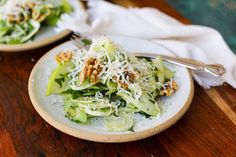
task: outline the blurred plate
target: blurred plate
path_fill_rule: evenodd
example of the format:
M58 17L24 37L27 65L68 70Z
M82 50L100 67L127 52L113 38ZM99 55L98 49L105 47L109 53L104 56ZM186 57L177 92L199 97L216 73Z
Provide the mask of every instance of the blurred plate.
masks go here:
M54 27L42 27L39 32L35 35L35 39L31 42L21 44L9 45L4 44L0 44L0 51L9 52L16 52L30 50L46 46L55 42L67 36L72 32L68 30L63 31L59 33L58 33L54 31Z
M4 44L0 44L0 51L9 52L14 52L25 51L34 49L46 46L53 43L58 41L58 40L62 39L70 34L72 32L69 30L65 30L59 33L55 31L55 27L57 26L51 27L53 26L41 26L39 32L36 33L36 34L32 40L31 42L19 44L11 45ZM85 7L83 3L79 1L79 3L80 7L76 6L77 7L73 9L85 9ZM53 3L51 4L59 5L60 3L60 1L54 0L48 0L46 1ZM74 3L70 4L73 5L73 4Z
M135 119L136 124L134 127L135 132L125 131L127 132L107 132L102 124L102 118L95 118L88 124L82 124L73 122L64 116L63 105L63 96L53 95L46 97L45 93L49 77L53 69L57 66L54 60L56 54L65 49L75 49L76 47L70 42L66 42L46 53L37 63L31 73L28 84L28 90L33 106L42 118L54 127L63 132L76 137L87 140L101 142L123 142L139 140L156 134L166 129L175 123L184 115L191 103L194 91L193 82L189 71L185 68L171 64L164 63L172 70L176 71L175 80L179 87L178 91L172 96L159 99L162 105L163 113L154 118L148 119L143 116L136 116ZM108 36L114 41L122 46L122 47L129 52L163 52L160 54L168 54L169 52L161 47L149 41L128 37Z

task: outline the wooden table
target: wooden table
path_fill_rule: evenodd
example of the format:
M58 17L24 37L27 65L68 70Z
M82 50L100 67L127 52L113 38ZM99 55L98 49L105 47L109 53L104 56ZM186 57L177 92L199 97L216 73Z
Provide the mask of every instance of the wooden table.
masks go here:
M47 156L75 156L82 157L86 156L111 157L139 157L192 156L220 156L218 157L228 156L232 157L236 155L236 90L226 84L220 87L205 90L195 83L195 94L191 106L185 115L176 124L165 131L149 138L134 142L118 144L108 144L91 142L82 140L72 137L57 130L46 123L36 112L31 103L28 95L27 86L29 75L36 61L45 53L54 46L62 42L62 41L48 47L19 54L8 54L0 53L0 146L0 157L10 156L8 157L19 156L21 157L36 156L42 157ZM112 0L115 3L126 6L150 6L155 7L187 24L190 22L185 19L172 8L167 5L163 0L147 0L143 1L127 0Z

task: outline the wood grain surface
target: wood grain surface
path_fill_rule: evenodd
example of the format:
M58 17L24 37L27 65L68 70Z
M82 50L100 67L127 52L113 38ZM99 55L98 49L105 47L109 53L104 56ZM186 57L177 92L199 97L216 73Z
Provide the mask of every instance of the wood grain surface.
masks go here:
M44 48L31 51L14 54L0 53L0 157L15 157L13 156L26 157L36 156L40 157L51 156L59 157L63 156L82 157L158 157L165 157L174 156L172 157L194 156L203 157L208 156L231 157L236 157L236 90L226 84L223 86L206 90L202 88L195 83L195 93L192 104L186 114L176 124L160 134L139 141L119 144L108 144L85 141L67 135L55 129L46 123L37 113L32 106L28 95L27 86L29 75L36 61L45 53L53 47L67 39ZM113 0L112 2L125 6L150 6L155 7L185 23L189 24L188 20L184 18L162 0L147 0L143 1L127 0Z

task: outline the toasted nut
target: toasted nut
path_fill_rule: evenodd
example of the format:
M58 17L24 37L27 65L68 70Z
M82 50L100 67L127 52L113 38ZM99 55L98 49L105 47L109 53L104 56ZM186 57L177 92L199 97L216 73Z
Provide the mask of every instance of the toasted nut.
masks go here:
M133 72L126 70L128 69L125 69L124 74L126 79L132 83L133 83L138 79L139 75L137 72L131 71ZM113 76L112 79L113 81L118 83L118 86L119 84L121 88L127 89L128 88L128 84L122 81L115 76Z
M95 69L92 74L95 75L99 74L98 73L97 69L96 71Z
M178 88L177 83L174 81L170 81L166 83L168 84L165 85L165 88L160 91L159 94L159 95L163 96L162 95L170 96L174 94L174 93Z
M55 58L58 63L60 63L66 61L70 61L72 57L72 55L71 51L67 50L68 51L64 51L57 55L56 56Z
M86 74L85 76L84 72L81 72L79 76L80 83L81 85L86 78ZM82 82L82 80L83 80L83 81Z
M137 72L131 71L126 70L125 72L124 70L124 74L127 79L128 76L128 80L132 83L133 83L138 79L139 75Z
M99 79L98 76L101 72L102 70L102 65L101 61L100 61L97 59L91 57L86 60L85 65L82 70L82 71L79 76L80 82L81 85L88 77L89 79L92 83L96 83L98 80Z
M128 88L128 84L125 83L119 80L118 83L119 84L121 88L127 89Z
M87 76L90 76L92 74L93 70L94 69L92 65L88 65L86 73L87 73Z
M174 81L172 81L172 83L171 87L175 90L179 89L178 88L177 83Z
M163 95L169 96L173 95L174 91L174 90L170 88L166 88L168 89L165 89L159 92L161 93L158 94Z
M11 23L15 23L13 22L19 23L20 21L20 16L12 15L14 14L9 14L8 16L7 14L7 20Z

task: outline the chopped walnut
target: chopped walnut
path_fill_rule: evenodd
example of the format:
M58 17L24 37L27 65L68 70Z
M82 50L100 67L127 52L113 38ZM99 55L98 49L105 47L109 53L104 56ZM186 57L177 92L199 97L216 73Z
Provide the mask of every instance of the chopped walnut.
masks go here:
M128 81L132 83L133 83L138 79L139 75L138 73L133 71L129 71L128 69L124 69L126 70L123 72L125 77L127 80ZM117 82L120 86L122 88L126 89L128 88L128 84L124 82L119 79L118 80L116 76L113 76L113 81Z
M7 20L11 23L20 23L22 21L22 17L20 15L16 15L10 14L8 15L7 16Z
M120 83L121 88L127 89L128 88L128 84L123 82L119 80L118 83L119 85Z
M174 93L178 88L177 83L174 81L169 81L165 86L165 88L161 90L159 94L162 95L170 96L174 94Z
M82 70L79 76L80 84L82 84L88 77L89 79L92 83L96 83L98 80L99 79L98 76L100 74L102 70L102 64L100 60L96 59L91 57L86 60L85 65Z
M174 81L172 81L172 85L171 86L173 90L174 88L175 92L178 88L177 83Z
M70 61L72 57L72 52L68 50L66 51L64 51L57 55L56 56L55 58L58 63L61 63L65 61Z
M118 77L114 76L113 75L112 79L115 83L116 81L120 87L126 89L128 88L128 84L124 82L123 82L120 80L116 78Z
M130 71L126 69L124 72L125 77L132 83L133 83L137 80L139 76L138 72Z

